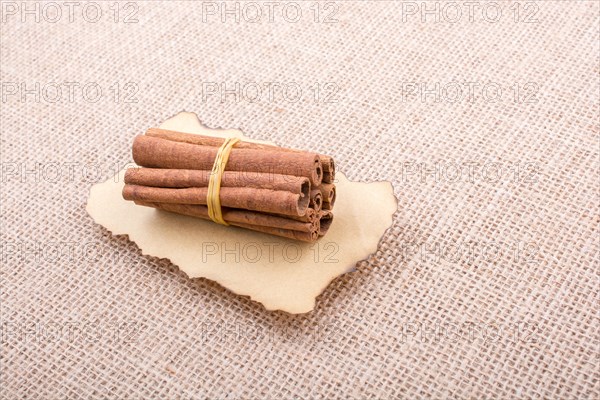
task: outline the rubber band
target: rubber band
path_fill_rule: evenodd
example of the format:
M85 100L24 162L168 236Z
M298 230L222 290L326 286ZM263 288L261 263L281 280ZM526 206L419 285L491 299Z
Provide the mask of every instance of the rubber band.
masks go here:
M230 225L223 219L220 199L220 191L222 176L229 158L230 153L233 147L241 139L235 138L227 138L218 150L211 173L208 186L207 200L208 212L210 219L216 223L224 225Z

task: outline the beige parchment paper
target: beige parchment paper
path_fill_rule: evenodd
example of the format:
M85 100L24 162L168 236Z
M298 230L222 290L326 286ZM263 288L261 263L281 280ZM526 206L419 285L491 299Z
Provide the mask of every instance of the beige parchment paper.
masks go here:
M122 198L124 169L117 178L92 186L86 209L95 221L116 235L126 235L139 246L143 254L169 259L191 278L203 277L217 282L235 293L248 296L270 310L281 310L291 313L303 313L311 311L315 305L315 299L333 279L340 275L354 270L356 263L376 251L379 240L385 231L392 223L392 215L398 209L391 182L362 183L349 181L341 172L336 174L337 201L334 210L334 220L328 234L312 245L233 227L223 226L207 221L139 206ZM161 124L162 128L185 132L224 137L236 136L249 141L240 130L217 130L205 128L194 113L180 113Z

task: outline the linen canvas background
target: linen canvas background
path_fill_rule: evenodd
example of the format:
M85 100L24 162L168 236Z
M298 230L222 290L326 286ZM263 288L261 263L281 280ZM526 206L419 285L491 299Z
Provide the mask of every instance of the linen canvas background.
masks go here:
M266 3L178 1L82 2L71 10L63 3L3 1L0 30L2 222L0 397L5 398L339 398L455 397L464 398L593 398L598 396L599 50L599 3L595 1L477 2L473 12L462 2L349 1L345 2L281 1L270 16ZM181 111L193 111L211 128L240 128L251 137L334 155L339 169L355 181L392 181L399 204L393 225L382 238L378 251L357 265L357 271L338 278L319 296L315 310L305 316L265 311L262 306L206 280L190 280L167 260L143 256L135 244L96 225L84 210L89 188L109 178L131 160L131 138Z

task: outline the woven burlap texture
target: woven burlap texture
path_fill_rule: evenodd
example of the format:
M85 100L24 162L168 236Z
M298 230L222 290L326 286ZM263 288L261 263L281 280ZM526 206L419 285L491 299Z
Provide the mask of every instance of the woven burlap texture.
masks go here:
M2 256L0 393L2 398L384 398L413 397L506 398L593 398L599 395L598 371L599 75L599 3L594 1L497 2L490 7L481 1L471 14L464 3L388 1L302 2L276 7L270 22L266 3L257 2L263 18L254 24L255 9L237 2L124 2L94 3L103 12L96 23L96 8L76 6L71 16L67 5L59 2L61 16L45 2L2 2L1 44ZM132 137L183 110L196 112L209 127L240 128L251 137L334 155L340 170L353 180L392 182L400 205L393 225L385 234L376 253L357 265L357 271L337 278L317 300L317 308L306 316L272 312L207 280L190 280L167 260L143 256L134 244L95 225L84 209L89 189L129 163ZM272 100L265 89L257 99L254 85L289 88L286 98L278 88ZM455 99L457 85L473 88L474 98ZM240 84L240 99L229 92L221 102L221 82L229 90ZM229 13L222 23L220 11L234 10L240 5L239 22ZM77 83L70 100L67 83Z

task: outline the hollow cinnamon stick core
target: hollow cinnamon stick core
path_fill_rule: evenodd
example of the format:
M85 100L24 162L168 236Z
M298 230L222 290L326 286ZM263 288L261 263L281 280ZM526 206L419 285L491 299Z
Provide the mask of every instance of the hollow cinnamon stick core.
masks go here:
M323 183L318 187L323 195L323 199L322 210L332 210L335 202L336 196L336 192L334 184Z
M334 184L322 183L318 188L321 192L323 195L323 202L332 203L332 205L335 201L335 195L336 193Z
M319 214L320 226L319 232L319 236L323 236L326 234L330 227L333 221L333 213L330 211L326 210L322 210Z
M335 182L335 165L334 160L332 157L324 155L320 155L321 160L323 168L323 177L322 182L330 184Z
M309 206L315 210L317 212L321 210L323 202L323 197L321 192L319 189L315 189L310 192L310 199Z

